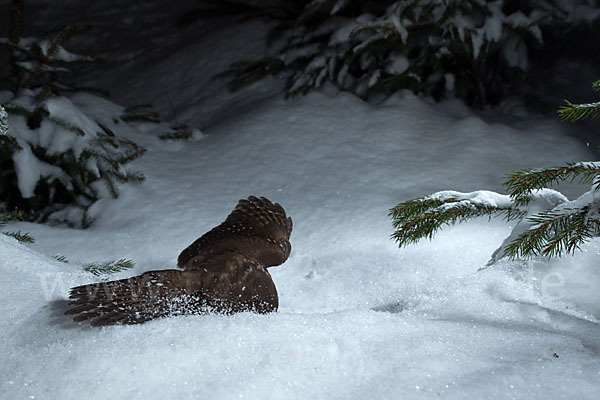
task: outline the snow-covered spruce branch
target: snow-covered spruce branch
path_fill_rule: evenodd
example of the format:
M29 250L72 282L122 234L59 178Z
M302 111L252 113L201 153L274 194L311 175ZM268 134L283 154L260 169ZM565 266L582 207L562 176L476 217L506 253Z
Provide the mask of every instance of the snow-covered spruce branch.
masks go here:
M453 191L442 191L423 198L401 203L391 209L389 214L392 218L395 231L392 236L401 247L418 241L423 238L431 239L438 230L444 225L452 225L458 222L462 222L472 218L483 216L491 217L501 215L510 220L522 217L526 212L515 208L509 196L503 195L488 191L480 191L469 193L464 193Z
M401 246L416 242L424 237L431 239L436 231L444 224L449 225L482 215L504 214L507 219L518 219L516 226L498 249L493 253L488 265L492 264L502 257L516 258L540 255L550 257L558 257L565 253L572 253L591 238L600 236L600 162L579 162L552 168L525 170L509 175L504 184L510 192L510 196L484 191L465 193L450 191L439 192L424 198L401 203L390 210L395 230L392 236ZM566 180L575 181L580 184L591 185L590 190L571 202L559 192L545 188ZM600 92L600 80L593 83L593 89ZM583 116L591 119L589 114Z
M590 119L595 119L600 118L600 102L581 104L574 104L567 100L565 100L566 105L561 107L558 112L563 119L572 121L576 121L583 118Z
M522 196L518 202L513 197L488 191L477 191L469 193L450 191L442 191L423 198L401 203L389 211L396 231L391 236L402 246L416 242L423 238L431 239L443 225L451 225L479 216L504 216L505 219L518 221L511 233L491 257L489 265L504 257L515 258L539 255L554 257L567 253L572 253L584 243L594 237L600 236L600 194L593 189L587 192L576 200L570 201L561 193L551 189L530 190L526 199Z
M98 62L96 57L72 53L64 47L67 40L74 35L89 30L88 25L72 25L53 31L41 38L22 36L22 1L13 0L11 12L11 30L9 38L0 38L0 45L9 51L12 72L8 79L13 81L12 98L6 93L4 106L8 114L9 130L0 135L0 164L3 170L0 182L0 203L5 210L20 209L27 211L27 219L41 221L49 219L67 222L72 225L86 227L91 221L88 215L89 208L99 199L118 195L118 182L140 183L144 178L140 172L126 170L126 165L144 153L145 149L121 135L133 128L134 122L118 119L123 108L102 98L103 91L79 85L75 86L63 80L67 72L75 72L75 67L81 63ZM99 107L117 111L116 116L96 112Z
M530 229L520 235L506 246L505 253L511 258L525 257L531 255L541 255L551 257L559 256L564 253L572 253L584 243L592 238L600 235L600 222L597 204L572 209L561 207L561 209L552 209L529 217L528 221L531 225Z
M564 26L566 21L573 25L599 17L597 12L581 12L590 8L585 1L557 2L550 0L513 2L508 8L503 1L432 0L361 2L350 0L315 0L307 3L292 25L282 25L287 31L287 41L277 54L258 60L239 63L233 68L235 75L231 88L237 90L269 74L288 75L287 97L298 95L320 87L327 81L362 98L392 93L403 87L440 98L448 94L463 98L467 103L481 106L495 103L512 93L528 68L528 47L543 44L542 28L546 26Z
M43 77L43 75L50 75L58 73L71 73L70 65L75 63L90 62L97 62L101 60L94 57L75 54L68 51L61 44L74 35L91 29L90 25L71 25L58 30L46 38L40 39L32 37L19 38L17 42L11 38L1 38L0 43L10 51L15 75L19 78L17 84L19 89L33 89L41 86L45 88L39 91L40 100L47 98L51 93L55 93L60 87L54 84L53 80Z
M526 203L531 193L536 190L551 186L566 180L573 182L575 181L581 184L589 185L593 185L595 192L600 188L600 162L580 162L576 163L570 163L565 166L542 169L525 170L509 175L507 179L504 183L505 187L511 192L511 196L516 203Z
M8 115L7 115L6 111L2 105L0 105L0 135L5 135L8 131L8 124L7 119Z
M123 121L128 122L141 122L160 123L160 117L158 113L152 110L153 105L145 103L132 106L125 108L125 109L119 118Z

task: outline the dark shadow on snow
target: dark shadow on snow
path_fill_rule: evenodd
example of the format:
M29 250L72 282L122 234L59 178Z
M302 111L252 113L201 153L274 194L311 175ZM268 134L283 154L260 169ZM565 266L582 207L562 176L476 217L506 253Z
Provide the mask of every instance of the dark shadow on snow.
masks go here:
M402 312L408 308L408 303L404 301L395 301L397 302L393 302L373 307L372 310L375 311L382 312L386 312L394 314L398 314Z

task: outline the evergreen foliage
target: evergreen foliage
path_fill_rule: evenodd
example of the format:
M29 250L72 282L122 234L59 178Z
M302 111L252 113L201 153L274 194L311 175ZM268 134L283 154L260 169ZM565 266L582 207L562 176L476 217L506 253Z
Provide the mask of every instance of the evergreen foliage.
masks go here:
M57 254L52 257L54 258L58 261L65 263L68 263L68 259L65 256Z
M153 104L140 104L125 108L123 112L120 116L120 120L130 123L147 123L160 125L164 126L167 125L167 132L158 135L159 139L164 140L174 140L174 141L191 139L194 135L194 130L185 124L171 124L170 126L161 121L160 116L153 108Z
M399 204L390 210L390 215L393 219L393 224L396 229L392 236L401 246L417 242L424 237L432 240L435 233L444 225L452 225L458 222L462 222L474 217L486 216L490 218L494 216L502 215L508 220L520 218L525 214L511 205L501 205L483 202L467 198L462 198L458 195L446 197L435 194L426 198L407 201Z
M33 237L28 233L22 233L21 231L18 231L14 232L3 232L4 235L14 238L20 242L25 243L34 243L35 241Z
M171 140L175 141L184 140L190 139L193 135L194 130L185 124L179 125L172 125L169 131L158 136L162 140Z
M143 154L145 150L132 141L113 133L119 118L103 120L82 107L81 103L101 102L102 91L69 83L68 78L79 64L100 62L97 58L75 54L65 49L65 43L71 36L90 30L88 25L71 25L51 32L43 38L22 37L22 1L13 0L9 37L0 39L0 44L9 51L12 69L10 78L13 87L10 99L4 106L9 115L10 130L0 136L0 201L5 209L19 208L26 211L30 219L43 221L49 218L65 221L73 225L87 227L91 221L86 210L100 198L118 195L118 183L135 183L143 181L144 177L140 172L127 170L126 165Z
M152 110L153 106L154 105L145 103L132 106L125 108L123 112L120 116L120 120L127 122L139 122L160 123L160 117L158 113Z
M134 264L132 260L121 259L120 260L103 263L94 263L84 266L84 270L91 273L96 276L99 276L111 274L133 268Z
M517 204L526 204L532 191L536 190L559 183L563 181L576 182L580 184L593 185L596 192L600 187L600 168L597 163L589 162L590 163L581 162L579 163L569 163L565 166L551 168L526 170L509 175L504 184L511 193L511 196Z
M561 118L565 120L574 121L584 118L589 119L593 119L600 118L600 102L587 103L583 104L574 104L567 100L563 100L567 104L559 108L558 113ZM600 79L599 81L594 82L592 86L595 91L600 91Z
M288 73L287 96L301 95L330 81L341 89L352 92L365 99L380 93L388 94L404 88L439 98L449 94L462 98L469 104L480 106L494 104L515 91L524 80L528 65L528 49L543 44L542 27L579 23L575 11L585 7L585 1L559 2L552 0L532 1L472 0L426 0L363 2L352 0L313 0L308 3L296 18L293 26L288 28L287 39L278 56L235 63L232 68L236 75L231 86L235 91L267 75ZM597 14L587 13L590 18Z
M532 255L541 255L551 257L559 256L565 252L572 253L588 240L600 235L600 220L598 216L598 204L593 204L596 209L587 206L565 210L550 210L533 215L527 219L532 227L526 232L520 235L507 246L505 252L512 258L522 257Z
M96 276L100 276L109 275L126 270L133 268L136 265L133 261L125 259L121 259L100 263L93 263L87 264L83 266L83 270L92 274ZM69 263L68 259L62 255L58 254L52 257L56 259L56 260L65 263Z
M6 111L3 106L0 105L0 135L4 135L8 132L7 115Z
M509 175L504 183L510 196L489 192L462 193L449 191L441 192L423 198L400 203L389 211L395 230L391 237L401 246L416 242L423 238L431 239L442 226L462 222L474 217L502 215L509 220L514 219L519 221L510 235L493 255L490 264L505 256L512 259L539 255L550 257L558 257L565 253L572 253L592 238L600 236L600 162L578 162L552 168L525 170ZM545 187L558 184L565 181L591 186L590 190L571 202L560 193ZM567 107L559 108L559 113L563 119L573 121L583 118L594 118L588 111L581 115L577 109ZM594 109L600 107L597 102L584 105L575 105ZM593 85L597 91L600 86L600 80Z
M24 219L25 215L22 211L16 210L11 212L0 214L0 228L4 228L7 222L15 220L20 220ZM25 243L34 243L35 239L28 233L23 233L20 231L5 231L1 234L14 238L20 242Z
M101 263L93 263L87 264L83 266L83 270L92 274L96 276L100 276L113 274L119 272L133 268L136 265L133 261L125 259L121 259L117 260ZM69 263L68 259L64 256L58 254L52 257L56 259L56 260L65 263Z

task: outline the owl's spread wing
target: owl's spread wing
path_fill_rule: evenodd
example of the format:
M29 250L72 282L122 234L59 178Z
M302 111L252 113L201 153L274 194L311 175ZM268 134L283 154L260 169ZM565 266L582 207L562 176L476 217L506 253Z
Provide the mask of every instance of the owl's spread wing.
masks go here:
M91 320L91 325L96 326L104 325L141 323L151 319L173 314L183 313L187 305L185 301L200 290L203 283L197 272L189 272L174 270L159 270L147 272L141 275L126 279L85 285L71 288L70 293L70 308L64 314L75 314L74 321Z
M289 239L293 226L291 218L287 216L282 206L263 197L259 198L252 196L245 200L240 200L236 207L223 223L209 231L186 248L178 257L178 267L188 270L202 268L214 258L229 254L242 254L254 259L259 263L267 267L282 264L287 258L291 250Z
M289 240L292 229L292 221L278 203L274 204L265 198L252 196L245 200L241 200L224 222L204 235L183 251L178 258L178 266L185 270L168 270L150 271L132 278L73 287L70 292L71 308L65 313L75 315L74 321L91 320L91 325L133 324L164 316L212 312L231 313L245 311L264 313L275 311L278 306L277 290L266 267L282 264L289 255L291 248Z
M64 313L73 315L76 322L90 320L92 326L141 323L155 318L185 314L200 314L208 312L231 313L245 311L264 313L275 311L279 305L275 286L267 270L253 260L238 256L233 256L217 270L209 265L207 269L192 271L166 270L150 271L136 277L75 287L70 290L71 307Z

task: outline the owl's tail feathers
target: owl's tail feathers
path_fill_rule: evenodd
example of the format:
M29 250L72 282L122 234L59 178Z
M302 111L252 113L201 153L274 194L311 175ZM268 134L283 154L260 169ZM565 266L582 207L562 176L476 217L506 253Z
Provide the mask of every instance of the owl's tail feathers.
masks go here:
M65 312L66 315L74 315L73 320L77 322L91 320L91 326L99 326L119 324L133 324L142 323L152 319L165 316L185 313L190 307L190 301L199 301L190 295L198 290L193 280L188 276L189 272L174 270L149 271L139 276L126 279L85 285L74 287L70 290L70 301L69 305L73 307Z

